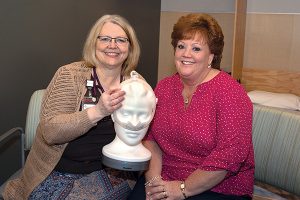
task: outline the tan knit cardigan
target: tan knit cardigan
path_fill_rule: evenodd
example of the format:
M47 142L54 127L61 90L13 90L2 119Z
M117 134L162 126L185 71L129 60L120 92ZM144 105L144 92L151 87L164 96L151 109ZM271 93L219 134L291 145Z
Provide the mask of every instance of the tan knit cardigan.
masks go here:
M41 114L41 119L37 129L36 136L21 175L18 179L8 182L3 195L5 200L16 200L27 199L35 187L39 185L51 172L59 161L68 142L84 134L92 127L96 125L89 120L86 111L79 111L80 103L86 91L85 84L86 80L90 78L92 70L92 68L87 67L84 62L76 62L59 68L48 86L42 103Z

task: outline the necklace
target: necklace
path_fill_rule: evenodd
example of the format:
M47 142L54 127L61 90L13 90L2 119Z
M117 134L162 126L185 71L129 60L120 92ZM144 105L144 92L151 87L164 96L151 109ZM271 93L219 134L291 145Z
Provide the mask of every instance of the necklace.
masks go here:
M189 102L189 100L187 96L184 100L184 104L187 105Z
M187 95L189 94L183 94L184 101L184 105L187 106L191 100L194 92L196 89L195 87L192 92L190 93L192 94Z
M185 90L184 88L182 95L183 95L184 103L185 107L187 107L191 100L194 92L196 91L198 84L195 84L191 89L187 89ZM205 74L204 78L201 79L201 81L199 81L199 85L200 84L205 80L209 73L210 73L211 69L210 68L206 74Z
M95 85L94 90L95 93L95 89L98 88L101 92L101 94L105 92L104 88L101 84L98 76L96 71L96 67L94 65L93 70L93 74L91 76L94 82L94 87ZM120 76L120 84L123 80L123 77L121 73Z

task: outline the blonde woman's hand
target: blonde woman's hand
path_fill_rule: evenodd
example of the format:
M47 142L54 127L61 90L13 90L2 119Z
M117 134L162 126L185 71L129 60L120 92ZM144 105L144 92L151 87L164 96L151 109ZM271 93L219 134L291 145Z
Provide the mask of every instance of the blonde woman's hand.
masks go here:
M101 111L102 115L107 116L111 114L116 110L122 106L121 102L125 99L124 98L125 92L118 88L116 89L110 89L107 91L101 94L100 98L96 106Z
M105 117L111 114L116 110L122 106L122 102L124 99L125 92L123 91L119 88L115 89L110 89L101 94L101 95L97 104L94 106L88 109L88 115L90 119L94 122L96 122Z

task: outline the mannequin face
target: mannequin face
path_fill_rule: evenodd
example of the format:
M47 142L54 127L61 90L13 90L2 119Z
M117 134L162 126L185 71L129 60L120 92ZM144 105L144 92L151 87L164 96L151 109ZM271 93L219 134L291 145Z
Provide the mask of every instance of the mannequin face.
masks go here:
M149 125L154 115L156 103L156 99L153 91L151 87L145 81L138 78L132 78L121 83L122 90L126 92L124 101L122 103L122 107L115 111L112 116L115 123L115 130L118 137L124 142L129 145L136 145L142 140L146 133Z
M125 99L122 103L122 107L116 112L115 111L114 117L117 123L118 123L124 128L134 131L140 130L146 127L148 127L152 119L152 115L153 111L152 106L145 97L141 97L140 99L137 99L133 96L125 95Z
M140 143L143 138L147 132L148 128L148 126L140 130L136 130L134 131L123 128L123 127L119 125L121 124L115 123L115 125L114 125L116 133L119 139L123 141L126 144L130 146L134 146Z

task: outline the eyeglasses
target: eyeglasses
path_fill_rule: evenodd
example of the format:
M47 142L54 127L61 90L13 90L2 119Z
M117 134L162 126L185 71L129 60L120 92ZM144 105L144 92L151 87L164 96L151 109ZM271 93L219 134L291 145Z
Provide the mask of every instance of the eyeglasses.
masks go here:
M129 40L128 38L122 37L115 37L115 38L108 36L98 36L97 39L99 39L100 42L107 45L113 41L111 40L114 40L116 44L121 46L127 44L127 43Z

